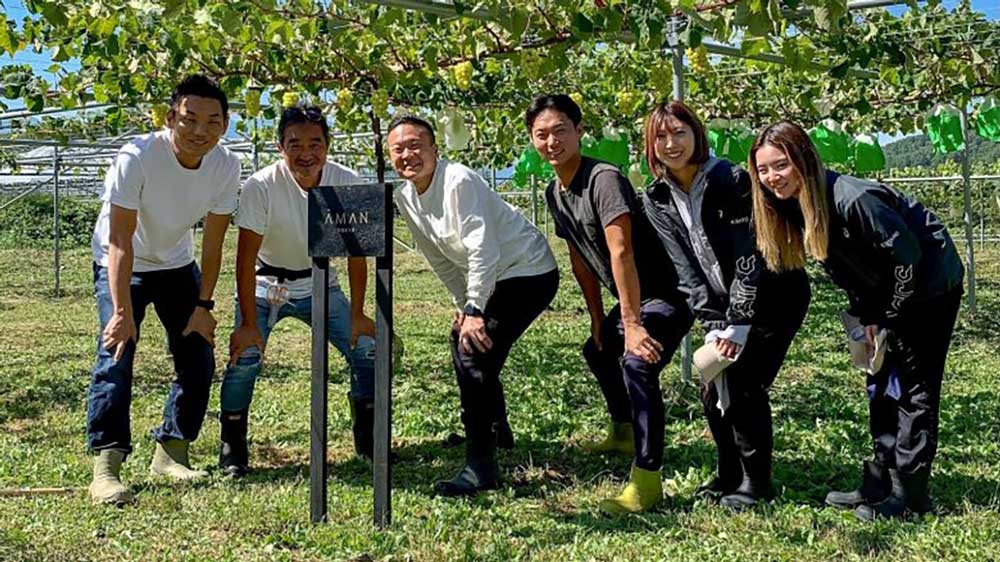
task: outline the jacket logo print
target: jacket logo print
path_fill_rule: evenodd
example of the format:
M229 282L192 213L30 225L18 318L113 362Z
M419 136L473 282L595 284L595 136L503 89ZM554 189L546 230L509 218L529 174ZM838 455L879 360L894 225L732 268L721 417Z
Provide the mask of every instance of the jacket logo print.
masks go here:
M749 224L750 220L750 216L745 216L743 217L738 217L731 220L730 223L731 225L748 224Z
M905 266L900 265L895 268L894 273L895 281L894 288L894 292L891 303L891 307L895 313L899 313L902 303L914 293L911 287L913 279L913 264Z
M757 287L749 284L747 280L756 269L756 255L740 257L736 262L736 278L735 287L731 296L732 309L746 318L753 318L755 311L755 303L757 296Z
M882 248L892 248L894 244L895 239L899 237L899 232L897 231L892 234L887 240L881 243Z
M848 229L845 226L843 229L843 235L845 239L848 238L850 238L850 234Z

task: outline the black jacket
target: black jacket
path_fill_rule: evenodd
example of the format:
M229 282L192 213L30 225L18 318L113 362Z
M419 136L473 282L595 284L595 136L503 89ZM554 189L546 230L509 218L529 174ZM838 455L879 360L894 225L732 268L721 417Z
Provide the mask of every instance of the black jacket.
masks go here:
M727 293L720 293L713 289L695 254L689 233L670 193L671 187L665 180L657 180L646 191L643 198L645 212L674 264L690 306L698 319L711 325L724 323L737 325L781 323L787 314L799 309L789 299L809 301L809 285L804 270L778 274L768 271L762 256L757 252L752 223L752 205L749 173L725 160L719 160L706 174L707 183L701 209L701 221L712 250L719 264Z
M830 220L828 257L823 266L834 282L848 293L852 314L860 317L863 324L876 324L892 327L902 313L911 312L919 308L919 303L961 288L964 275L964 269L954 244L947 230L937 217L920 203L905 196L889 186L827 171L827 191L830 204Z

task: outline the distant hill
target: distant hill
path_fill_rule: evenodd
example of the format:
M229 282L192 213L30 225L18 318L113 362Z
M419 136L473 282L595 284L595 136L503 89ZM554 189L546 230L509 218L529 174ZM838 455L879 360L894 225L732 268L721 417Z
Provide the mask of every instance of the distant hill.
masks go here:
M958 162L960 158L960 153L942 155L935 152L927 136L921 134L907 137L885 145L883 149L886 159L886 165L888 169L908 167L936 167L949 160ZM970 158L973 166L978 164L993 165L1000 160L1000 143L995 143L972 135L970 142Z

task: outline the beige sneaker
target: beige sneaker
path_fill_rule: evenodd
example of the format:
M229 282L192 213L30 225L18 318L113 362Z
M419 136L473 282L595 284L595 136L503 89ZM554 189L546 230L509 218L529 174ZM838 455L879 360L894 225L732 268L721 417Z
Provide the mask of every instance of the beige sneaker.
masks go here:
M122 505L133 502L134 498L131 492L120 480L120 470L126 455L124 451L110 449L100 450L94 458L93 473L93 478L89 487L89 491L92 502L96 504L107 504Z
M190 442L186 440L171 439L163 442L157 442L150 468L151 474L168 477L177 480L192 480L207 477L208 472L200 470L195 470L191 468L188 454Z

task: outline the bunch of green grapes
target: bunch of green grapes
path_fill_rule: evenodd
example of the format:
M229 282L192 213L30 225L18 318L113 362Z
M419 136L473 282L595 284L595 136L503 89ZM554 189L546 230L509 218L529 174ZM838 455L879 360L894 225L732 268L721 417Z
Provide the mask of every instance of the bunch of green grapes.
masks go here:
M353 109L354 105L354 99L352 91L347 88L342 88L337 92L336 101L337 106L342 112L347 113Z
M663 63L653 66L650 71L649 84L654 89L657 94L664 95L671 95L673 90L672 67L668 62L664 61Z
M452 70L455 83L460 90L466 91L471 90L473 73L474 69L472 63L468 61L464 61L455 65Z
M293 107L299 103L300 97L299 93L293 92L285 92L282 97L282 107L289 108Z
M156 129L160 129L165 125L167 112L168 113L169 108L166 104L160 103L152 106L151 111L151 116L153 127Z
M384 117L388 115L388 107L389 101L388 94L383 90L375 90L371 95L371 104L373 113L377 116Z
M711 66L708 57L707 49L702 45L694 49L687 49L686 54L690 63L690 67L695 74L703 75L709 73L711 70Z
M260 106L261 90L253 88L252 89L248 89L244 97L245 111L246 116L251 117L256 117L260 112Z

